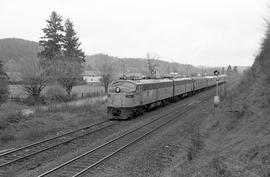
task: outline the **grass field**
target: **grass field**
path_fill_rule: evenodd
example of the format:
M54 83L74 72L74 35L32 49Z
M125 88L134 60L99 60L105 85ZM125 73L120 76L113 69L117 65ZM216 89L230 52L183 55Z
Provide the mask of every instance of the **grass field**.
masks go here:
M84 96L88 94L95 93L104 93L104 87L102 86L89 85L85 84L87 85L80 85L73 87L72 92L72 94L77 94L78 97ZM19 97L23 98L28 96L27 95L24 91L22 86L20 85L10 85L10 97ZM46 90L51 86L47 86L42 92L42 94L45 94L46 92Z
M53 111L38 110L32 115L27 117L22 115L20 112L21 109L26 109L30 108L35 109L35 107L31 107L24 104L20 104L12 101L8 101L0 106L0 150L7 149L11 147L15 147L20 146L23 144L28 144L41 138L43 138L56 135L59 132L64 131L68 131L83 126L87 124L91 124L98 121L106 119L106 103L101 101L88 105L84 105L79 107L75 106L70 106L62 107Z

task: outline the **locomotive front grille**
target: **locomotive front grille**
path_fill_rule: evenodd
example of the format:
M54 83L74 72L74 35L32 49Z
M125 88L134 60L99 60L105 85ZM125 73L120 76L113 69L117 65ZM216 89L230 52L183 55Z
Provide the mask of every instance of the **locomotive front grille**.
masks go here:
M118 107L123 107L124 106L124 102L123 98L124 100L124 95L120 94L111 94L110 101L111 106Z

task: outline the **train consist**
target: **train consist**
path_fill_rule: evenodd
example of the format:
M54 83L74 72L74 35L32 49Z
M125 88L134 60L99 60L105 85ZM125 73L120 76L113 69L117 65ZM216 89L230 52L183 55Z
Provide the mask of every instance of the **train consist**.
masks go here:
M146 110L148 110L159 105L163 105L169 102L171 102L180 98L195 94L196 93L216 85L217 76L208 76L204 77L182 78L147 79L135 80L119 80L112 83L109 89L108 98L107 112L109 117L115 119L125 119L133 117L138 115L142 113ZM220 75L218 78L218 83L221 84L226 82L226 75Z

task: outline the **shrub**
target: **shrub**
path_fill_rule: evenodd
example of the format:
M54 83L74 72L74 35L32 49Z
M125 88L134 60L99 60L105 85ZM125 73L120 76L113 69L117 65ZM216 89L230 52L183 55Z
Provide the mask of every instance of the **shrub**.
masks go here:
M39 104L45 104L46 102L45 103L45 98L44 96L40 96L36 98L35 98L31 95L26 96L28 97L14 97L10 98L12 99L12 101L20 103L23 103L27 105L32 106Z
M22 119L22 115L21 117L20 113L12 113L8 114L6 118L5 118L8 123L17 123Z
M47 104L48 103L57 103L67 101L69 100L67 94L66 95L65 90L60 87L56 85L55 86L51 86L50 89L49 87L45 94Z
M30 141L34 140L38 140L37 139L44 136L48 134L46 130L44 130L44 128L37 127L33 127L33 128L28 129L25 133L24 135L27 140L32 140Z
M11 133L6 132L2 132L0 136L0 140L5 143L9 142L10 141L14 141L15 140L15 136L10 134Z
M190 145L188 149L187 156L188 154L188 160L193 160L196 155L203 149L205 145L200 134L199 129L194 129L194 131L195 132L191 133L190 138Z
M78 94L77 93L72 93L71 96L71 98L69 99L74 100L78 98Z
M7 128L9 124L8 123L5 119L0 119L0 130L3 129Z
M193 160L200 151L204 148L205 144L203 140L203 138L200 131L200 126L201 122L196 120L197 119L190 119L184 123L184 133L186 137L189 141L189 145L187 149L187 157L189 161Z

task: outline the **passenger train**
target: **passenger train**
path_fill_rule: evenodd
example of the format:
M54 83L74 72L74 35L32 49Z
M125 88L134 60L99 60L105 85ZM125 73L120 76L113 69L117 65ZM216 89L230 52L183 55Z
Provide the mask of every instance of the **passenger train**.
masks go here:
M164 105L177 99L191 95L216 85L217 80L218 78L218 84L222 84L226 82L226 75L220 75L219 77L215 76L198 77L188 78L175 78L153 79L127 80L119 80L114 82L110 85L108 95L107 112L108 116L112 119L125 119L133 117L139 115L145 111L150 109L159 105Z

